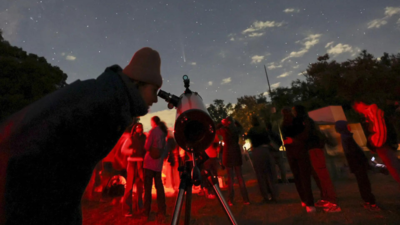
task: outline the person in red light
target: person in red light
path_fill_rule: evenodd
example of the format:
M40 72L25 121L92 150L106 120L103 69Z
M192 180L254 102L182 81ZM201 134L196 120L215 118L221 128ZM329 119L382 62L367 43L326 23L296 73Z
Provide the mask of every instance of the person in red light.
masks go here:
M124 155L128 156L127 161L127 181L125 190L123 198L120 200L128 206L128 211L124 216L128 217L132 216L133 205L133 201L132 196L133 186L136 182L137 191L136 196L137 203L138 205L137 209L142 208L143 206L143 198L142 200L144 178L143 177L143 160L145 153L144 147L146 140L146 136L143 132L143 126L141 123L137 123L132 129L130 137L125 142L122 146L121 150Z
M134 54L131 61L124 69L116 65L107 68L98 78L84 81L77 81L48 95L11 116L0 125L0 224L82 224L81 201L82 195L91 177L93 170L97 163L111 151L123 133L125 128L132 123L133 118L147 114L149 107L157 101L157 92L163 83L160 71L161 61L159 53L151 48L142 48Z
M393 126L389 122L388 124L383 110L379 109L376 104L367 105L366 103L359 101L355 101L353 105L354 110L364 116L366 125L369 126L363 130L367 133L367 147L372 151L377 153L387 167L389 172L394 179L400 184L400 162L396 154L397 147L398 145L397 140L396 133Z
M236 125L235 125L232 117L228 117L222 120L222 127L217 130L217 135L221 135L223 139L224 143L222 161L227 170L228 178L228 203L231 207L233 205L234 191L233 183L234 181L234 172L236 175L238 180L242 195L243 199L243 204L247 205L250 204L247 189L243 178L242 171L242 157L241 150L239 144L239 131Z

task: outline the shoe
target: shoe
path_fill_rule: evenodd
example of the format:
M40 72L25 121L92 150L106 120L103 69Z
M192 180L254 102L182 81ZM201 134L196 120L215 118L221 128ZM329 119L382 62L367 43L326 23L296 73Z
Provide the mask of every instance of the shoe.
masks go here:
M337 205L336 204L332 204L330 207L322 209L326 212L332 213L337 212L341 212L341 208Z
M204 196L205 194L204 190L202 188L198 193L199 196Z
M232 200L231 202L229 199L228 204L229 206L233 206Z
M306 207L306 203L302 202L301 201L301 206L304 207Z
M250 202L248 201L243 202L244 205L250 205Z
M363 205L365 209L367 209L371 211L380 211L381 209L375 204L370 204L369 202L365 202L367 203L363 203L365 204Z
M317 207L321 207L325 208L330 207L332 203L329 202L324 200L320 200L318 201L314 204L316 208Z
M134 215L131 213L127 213L123 216L128 217L132 217Z
M313 206L306 206L306 209L307 213L312 213L316 212L316 208Z
M212 194L208 194L207 198L210 199L215 199L216 197L216 196Z

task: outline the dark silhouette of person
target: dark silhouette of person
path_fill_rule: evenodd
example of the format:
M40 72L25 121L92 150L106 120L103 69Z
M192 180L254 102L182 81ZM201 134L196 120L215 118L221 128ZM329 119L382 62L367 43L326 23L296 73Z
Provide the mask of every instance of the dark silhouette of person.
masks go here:
M9 117L0 126L0 224L82 224L81 205L81 197L90 179L96 164L110 152L134 117L145 115L151 105L157 101L157 92L163 83L160 71L161 61L158 51L145 47L135 53L130 62L124 69L117 65L109 67L97 78L84 81L79 80L46 96Z
M241 168L242 164L242 156L241 149L239 145L239 130L235 124L232 117L228 117L222 120L222 127L217 130L217 135L221 135L224 143L222 161L223 165L226 167L228 176L228 204L233 206L234 192L233 182L234 180L234 172L236 175L238 180L242 195L244 204L250 204L248 195L247 191L243 177Z

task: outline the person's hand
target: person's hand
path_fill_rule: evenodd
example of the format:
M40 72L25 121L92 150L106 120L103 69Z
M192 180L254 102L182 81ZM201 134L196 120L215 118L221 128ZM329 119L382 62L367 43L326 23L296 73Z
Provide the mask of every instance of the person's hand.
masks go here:
M284 141L285 146L287 144L292 144L293 143L293 139L289 137L287 137Z

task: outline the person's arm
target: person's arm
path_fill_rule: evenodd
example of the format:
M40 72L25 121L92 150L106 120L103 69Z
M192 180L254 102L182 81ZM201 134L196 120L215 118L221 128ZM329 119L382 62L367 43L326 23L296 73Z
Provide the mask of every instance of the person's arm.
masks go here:
M121 148L121 152L124 156L125 155L129 156L133 154L133 149L129 147L132 145L132 140L129 135L125 140Z

